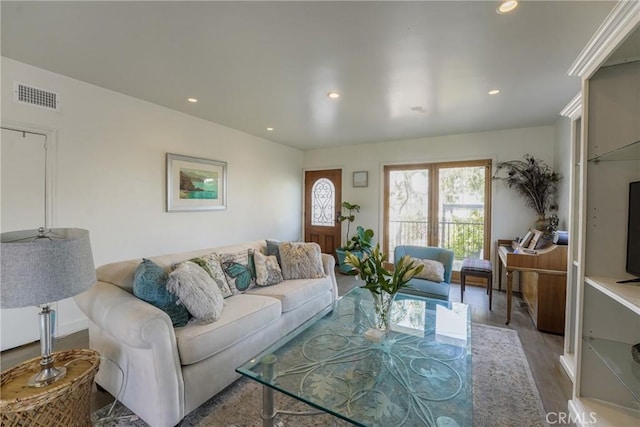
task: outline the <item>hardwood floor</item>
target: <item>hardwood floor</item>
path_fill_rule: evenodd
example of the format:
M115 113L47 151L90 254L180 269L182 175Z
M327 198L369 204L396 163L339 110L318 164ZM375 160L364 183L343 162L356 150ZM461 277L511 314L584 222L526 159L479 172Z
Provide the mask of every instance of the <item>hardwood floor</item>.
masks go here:
M571 395L571 382L560 365L559 358L563 348L563 337L540 332L536 330L525 307L519 306L520 296L514 296L512 320L509 326L504 324L506 312L506 295L504 291L500 292L494 290L492 312L488 308L488 297L485 292L485 288L467 285L464 297L464 302L471 305L472 322L517 330L521 341L546 412L567 412L567 402ZM0 367L3 371L24 361L40 355L39 343L37 342L2 352L0 356ZM87 348L89 344L88 332L85 330L57 339L55 345L57 351L75 348ZM360 283L353 277L336 273L340 296ZM113 397L105 392L98 391L94 388L92 399L92 411L97 409L113 401ZM451 301L460 301L460 286L453 283L450 295Z

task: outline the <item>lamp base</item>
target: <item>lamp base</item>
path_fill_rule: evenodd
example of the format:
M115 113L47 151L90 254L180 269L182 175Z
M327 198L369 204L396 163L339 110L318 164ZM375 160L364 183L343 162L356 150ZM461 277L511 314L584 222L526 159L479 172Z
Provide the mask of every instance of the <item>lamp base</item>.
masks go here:
M54 340L52 332L54 322L53 318L55 311L51 309L50 304L42 304L40 314L39 312L40 340L42 357L40 361L40 371L28 379L27 384L31 387L44 387L53 383L61 379L66 375L67 369L64 367L55 367L52 355L53 345Z
M55 367L52 362L47 365L41 365L41 371L29 378L27 382L28 386L33 387L44 387L53 383L65 377L67 370L65 367Z

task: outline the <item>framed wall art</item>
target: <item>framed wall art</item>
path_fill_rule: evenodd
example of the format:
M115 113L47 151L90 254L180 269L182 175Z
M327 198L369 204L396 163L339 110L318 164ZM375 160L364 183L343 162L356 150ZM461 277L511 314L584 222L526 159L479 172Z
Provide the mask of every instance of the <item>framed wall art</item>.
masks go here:
M221 210L226 209L227 187L226 178L227 163L220 161L167 153L166 157L167 195L167 212L192 211Z
M368 185L368 171L355 171L357 172L353 172L353 187L367 187Z

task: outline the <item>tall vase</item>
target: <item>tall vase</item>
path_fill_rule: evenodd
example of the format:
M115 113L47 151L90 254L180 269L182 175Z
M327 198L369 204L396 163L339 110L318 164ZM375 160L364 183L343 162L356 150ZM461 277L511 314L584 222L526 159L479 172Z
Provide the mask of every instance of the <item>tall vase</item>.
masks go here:
M540 214L537 219L535 223L535 228L540 231L546 231L549 226L550 221L549 220L544 214Z
M383 291L378 294L372 293L374 305L374 314L375 312L374 322L375 328L386 333L390 330L391 324L391 310L394 296Z

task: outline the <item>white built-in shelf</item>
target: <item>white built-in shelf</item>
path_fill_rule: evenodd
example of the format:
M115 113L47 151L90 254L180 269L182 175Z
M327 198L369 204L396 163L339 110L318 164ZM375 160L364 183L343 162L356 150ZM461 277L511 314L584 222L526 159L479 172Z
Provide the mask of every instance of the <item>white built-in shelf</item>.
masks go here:
M614 427L629 426L637 426L640 418L640 412L633 409L625 408L606 402L596 399L582 397L572 399L569 403L569 407L573 414L577 415L576 424L580 426ZM596 414L598 424L594 424L590 414Z
M602 339L591 337L584 337L583 340L607 366L611 371L629 391L633 396L636 401L640 402L640 364L633 360L631 349L632 345L624 343Z
M589 158L588 162L611 161L621 161L636 160L640 159L640 141L637 141L611 151Z
M600 277L595 277L589 276L585 278L585 282L607 295L614 300L631 310L640 316L640 283L616 283L616 278Z
M575 380L575 365L576 367L575 354L573 353L569 353L565 352L564 354L560 356L560 363L563 368L573 384Z

